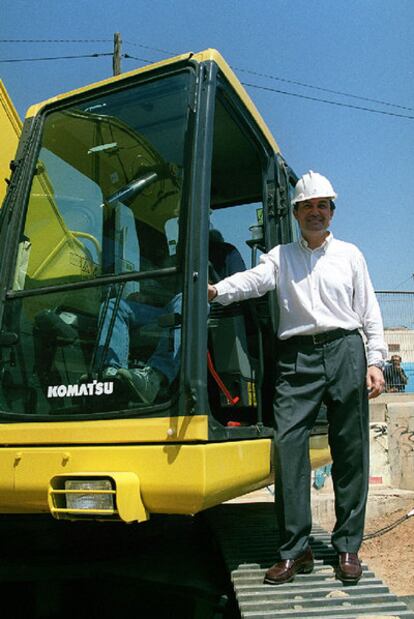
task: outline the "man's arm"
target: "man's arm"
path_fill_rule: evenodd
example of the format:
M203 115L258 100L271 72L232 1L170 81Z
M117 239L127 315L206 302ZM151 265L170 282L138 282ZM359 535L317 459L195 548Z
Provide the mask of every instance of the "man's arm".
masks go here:
M223 305L227 305L234 302L252 298L260 297L270 290L275 289L278 269L277 262L278 253L276 248L269 253L261 256L260 263L255 267L235 274L228 277L213 285L209 284L208 291L208 297L210 301L216 301Z
M208 286L208 301L211 302L214 300L217 295L217 290L215 286L209 283Z
M384 375L382 369L376 366L383 364L387 356L387 347L384 340L382 318L378 302L374 291L365 260L362 254L358 251L354 266L354 309L360 317L362 323L362 327L367 339L367 361L368 367L366 380L370 399L374 398L384 391L385 385Z
M384 390L385 386L385 382L383 373L381 369L373 365L368 366L366 380L368 392L368 398L372 399L380 395Z

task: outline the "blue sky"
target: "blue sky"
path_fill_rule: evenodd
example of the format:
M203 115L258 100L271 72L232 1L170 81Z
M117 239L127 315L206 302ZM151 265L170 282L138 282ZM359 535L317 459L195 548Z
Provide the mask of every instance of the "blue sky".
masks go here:
M365 254L376 289L414 290L414 139L414 2L407 0L216 0L202 2L198 0L99 0L32 0L1 1L0 39L70 39L105 40L91 43L0 43L0 60L100 53L112 53L113 32L121 32L124 53L151 61L168 57L162 51L178 53L215 47L222 53L242 81L319 99L412 117L404 118L323 103L294 96L246 87L274 135L286 159L299 175L311 168L329 177L339 195L332 230L340 238L356 243ZM30 104L112 75L112 60L110 56L37 62L0 63L0 76L22 117ZM390 103L394 106L339 95L251 74L246 70ZM146 63L123 58L122 70L131 70Z

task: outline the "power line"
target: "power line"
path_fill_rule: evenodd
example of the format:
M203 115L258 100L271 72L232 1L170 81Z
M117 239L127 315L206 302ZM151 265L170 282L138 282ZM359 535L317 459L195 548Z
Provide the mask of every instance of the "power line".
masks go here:
M96 53L80 55L61 56L51 57L28 58L10 59L0 59L0 63L9 63L28 62L45 61L67 59L90 58L94 58L104 56L113 56L112 51L107 53Z
M300 94L262 86L244 82L240 82L245 86L270 91L289 96L293 96L323 103L345 107L357 110L409 119L414 119L414 117L406 115L378 110L371 108L338 102ZM280 79L284 81L337 94L374 102L384 105L391 106L407 110L414 110L414 108L406 107L377 100L332 90L309 85L303 83L276 77L247 70L236 67L231 67L236 71L245 71L254 74L275 79ZM125 53L125 58L138 60L142 62L155 62L157 61L139 58ZM148 49L156 49L138 44L134 44L140 47L145 47ZM164 53L173 53L169 52L164 50Z
M414 120L414 116L404 115L392 112L388 112L371 108L368 108L334 101L290 92L267 87L244 82L240 82L245 86L277 93L309 100L348 108L355 109L372 113L380 114L384 115L397 117Z
M414 111L414 108L355 94L347 92L319 86L270 74L233 66L232 68L236 71L248 73L256 76L291 84L324 92L371 102L386 106L394 107L409 111ZM111 42L111 39L0 39L0 43L86 43ZM123 41L127 44L145 49L156 51L168 55L175 55L179 53L174 51L154 47L130 41ZM135 57L131 55L126 55L125 58L134 59L144 62L155 62L152 60L148 60ZM280 91L281 94L293 94L291 93L284 93ZM365 111L371 111L366 108Z
M412 281L414 277L414 274L411 274L408 278L401 282L396 286L395 285L395 290L401 286L406 283L410 280Z
M122 56L127 59L131 59L141 61L139 62L150 63L155 62L154 60L150 60L137 57L131 55L127 53L124 53Z
M91 43L112 42L112 39L0 39L0 43Z
M97 53L77 55L62 56L48 57L28 58L8 59L0 59L0 63L30 62L41 61L55 60L68 59L89 58L93 58L103 56L112 56L113 54L111 51L106 53ZM141 58L125 53L120 55L127 59L131 59L146 63L151 63L156 61L145 58Z
M291 84L322 91L343 96L380 104L385 106L389 106L410 111L414 111L414 108L404 106L384 101L349 93L343 91L339 91L309 84L302 82L279 77L269 74L262 73L238 67L231 67L236 71L245 72L254 75Z
M240 67L232 66L232 69L236 71L244 72L269 79L280 81L303 87L322 91L343 96L371 102L386 106L394 107L409 111L414 111L414 108L393 103L381 100L354 94L343 91L336 90L285 78L271 74L263 73ZM126 44L135 46L150 50L156 51L168 55L175 55L179 52L174 52L170 50L166 50L145 45L129 41L125 41Z
M405 115L392 112L388 112L371 108L338 102L300 94L262 86L244 82L240 82L245 86L269 91L284 95L291 96L328 104L379 114L398 117L408 119L414 119L414 116ZM411 110L414 108L400 106L395 104L387 103L354 95L345 95L346 96L353 96L364 100L375 101L382 104L397 107L402 109ZM149 63L157 61L147 59L139 58L126 53L123 57ZM326 90L333 93L344 95L345 93L340 93L336 91L324 89L320 90ZM146 47L149 49L155 49L144 45L134 44L141 47ZM242 69L233 67L237 71ZM265 74L256 74L261 75L265 76ZM299 82L291 82L295 83L299 84Z
M414 120L414 116L405 115L341 102L305 95L245 82L240 82L245 86L279 94L290 96L327 104L378 114ZM250 74L281 81L338 95L342 96L355 98L410 111L414 109L412 108L379 100L325 88L268 74L261 73L239 67L231 67L236 71L246 72ZM0 39L0 43L75 43L109 42L109 39ZM112 53L95 53L89 54L38 58L6 59L0 60L0 63L10 63L43 61L67 59L90 58L113 55ZM175 53L169 50L165 50L129 41L125 41L127 44L163 53L169 55ZM150 63L155 61L145 58L141 58L125 53L121 57L146 63Z
M156 48L141 44L132 42L130 41L124 41L126 44L150 50L159 52L168 55L177 55L181 52L174 52L169 50L165 50L158 48Z

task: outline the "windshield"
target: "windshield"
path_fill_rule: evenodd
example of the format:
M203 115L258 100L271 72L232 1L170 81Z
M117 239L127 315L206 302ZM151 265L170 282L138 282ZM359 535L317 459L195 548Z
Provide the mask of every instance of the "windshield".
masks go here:
M12 289L7 304L3 326L1 409L10 413L41 414L91 414L157 405L169 399L176 386L179 367L182 293L179 264L180 230L186 129L188 121L190 73L184 72L103 95L48 114L44 120L39 153L19 242Z

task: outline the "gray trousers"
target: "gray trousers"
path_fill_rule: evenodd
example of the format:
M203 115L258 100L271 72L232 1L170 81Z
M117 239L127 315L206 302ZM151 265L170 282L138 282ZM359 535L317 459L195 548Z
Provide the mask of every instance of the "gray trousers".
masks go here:
M280 555L282 559L293 559L303 553L308 546L312 523L310 500L311 472L309 453L309 436L323 400L328 407L329 441L333 461L332 476L335 495L336 524L332 533L332 543L337 552L357 552L362 541L368 486L369 464L369 418L366 379L366 358L361 336L356 332L322 345L302 344L293 339L280 342L279 371L274 402L275 428L275 497L276 511L281 537Z

